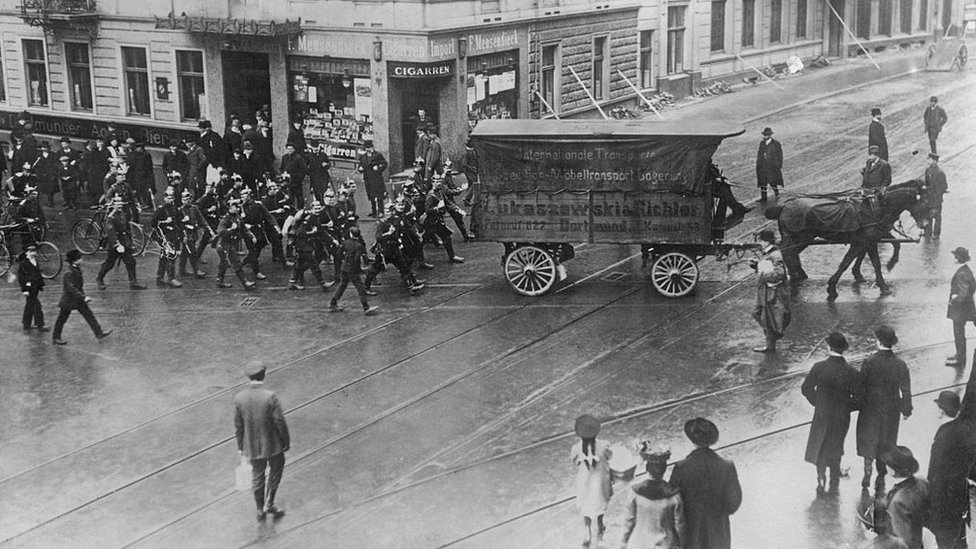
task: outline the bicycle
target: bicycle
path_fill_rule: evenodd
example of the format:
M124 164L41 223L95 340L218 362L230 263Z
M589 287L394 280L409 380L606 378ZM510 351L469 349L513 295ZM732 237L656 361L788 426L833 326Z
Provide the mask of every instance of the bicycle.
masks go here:
M108 206L92 206L91 209L95 212L92 218L81 218L72 226L71 233L72 244L84 255L90 255L107 247L107 234L105 230L105 224L108 210ZM141 225L129 220L130 231L132 238L134 255L143 255L149 242Z
M63 261L59 249L53 243L43 240L46 230L46 225L32 225L25 223L14 223L12 224L0 225L0 276L6 275L13 266L13 257L7 244L7 233L14 235L30 235L37 250L37 257L38 267L44 279L53 279L60 273L63 267Z

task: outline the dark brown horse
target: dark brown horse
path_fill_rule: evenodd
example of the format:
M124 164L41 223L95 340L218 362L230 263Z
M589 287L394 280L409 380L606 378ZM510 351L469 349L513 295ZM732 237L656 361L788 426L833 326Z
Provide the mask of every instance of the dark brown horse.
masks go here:
M883 296L892 293L884 279L878 249L879 240L888 236L894 225L904 211L908 211L921 228L927 224L927 207L922 190L923 184L922 180L911 180L887 188L875 197L864 201L875 201L874 205L863 202L857 210L856 228L846 226L843 231L835 227L813 224L797 229L794 223L792 231L782 219L783 212L789 210L789 215L806 214L799 203L786 203L765 209L765 217L778 221L781 238L780 248L792 281L799 282L808 278L802 267L799 254L818 238L833 243L847 243L849 247L839 267L828 282L828 299L833 300L837 298L836 286L845 269L859 257L868 256L875 270L876 282Z

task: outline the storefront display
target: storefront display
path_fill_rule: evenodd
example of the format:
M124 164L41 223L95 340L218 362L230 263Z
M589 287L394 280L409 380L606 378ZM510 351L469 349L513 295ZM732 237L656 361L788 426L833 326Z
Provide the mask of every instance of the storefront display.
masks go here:
M516 60L518 56L517 50L469 58L467 62L467 101L469 126L474 127L480 119L517 118L518 94L518 78Z
M289 86L292 113L303 118L305 138L311 144L324 144L329 155L336 159L356 159L363 146L364 140L373 139L373 118L368 61L341 61L319 58L297 58L289 58Z

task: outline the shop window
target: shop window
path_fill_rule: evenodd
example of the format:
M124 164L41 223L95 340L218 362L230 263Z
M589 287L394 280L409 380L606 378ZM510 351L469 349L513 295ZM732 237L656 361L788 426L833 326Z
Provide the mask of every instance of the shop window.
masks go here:
M890 36L892 33L892 0L879 0L879 10L878 33L881 35Z
M867 39L870 37L871 17L871 0L857 0L856 13L856 34L858 38Z
M371 84L369 77L369 64L365 61L339 62L335 60L297 58L290 62L289 83L290 103L292 110L302 113L304 121L304 135L310 145L321 144L330 157L354 160L366 139L373 139Z
M206 103L203 55L201 51L186 51L176 50L176 59L177 75L180 99L181 120L196 120L204 118L203 110Z
M726 4L725 0L711 1L711 52L718 52L724 51L725 47L725 14Z
M909 35L912 31L913 11L913 0L900 0L900 16L901 32Z
M653 75L653 30L640 31L640 57L639 61L640 65L640 82L641 88L646 89L655 87Z
M798 39L802 39L807 37L807 0L797 0L796 37Z
M607 71L608 65L606 61L607 57L607 37L595 37L593 41L592 68L592 94L596 100L604 100L607 96Z
M683 71L684 51L685 15L686 6L672 6L668 8L668 37L667 70L668 74L674 74Z
M928 5L927 0L920 0L919 21L919 30L923 31L927 31L927 23Z
M149 80L147 54L145 48L135 47L121 47L122 56L127 113L131 115L149 116L151 114Z
M42 40L24 39L23 44L24 60L28 86L28 104L32 106L45 106L49 105L47 70L44 44Z
M753 47L755 44L755 0L743 0L742 39L741 47Z
M502 119L517 118L518 90L518 81L516 60L518 56L518 51L507 51L483 56L469 57L467 63L467 103L469 128L475 126L481 119ZM558 93L554 86L552 100L546 99L554 109L558 108L552 101L558 101ZM550 66L556 62L556 52L551 52L552 56L549 60ZM546 113L547 109L542 105L540 113Z
M72 110L93 111L93 102L91 68L91 62L88 43L80 43L64 42L64 46L68 75L69 93Z
M560 95L559 91L560 87L560 77L561 71L559 65L559 45L551 45L542 47L541 81L540 90L541 95L553 110L558 112ZM546 109L544 105L540 112L544 112Z
M777 43L781 42L782 12L782 0L770 0L770 11L771 15L770 28L770 43Z

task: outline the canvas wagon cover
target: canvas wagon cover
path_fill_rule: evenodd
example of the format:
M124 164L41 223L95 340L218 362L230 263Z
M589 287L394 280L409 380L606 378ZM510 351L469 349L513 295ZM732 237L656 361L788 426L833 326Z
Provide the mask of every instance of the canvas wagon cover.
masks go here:
M711 238L711 197L706 171L715 150L724 138L744 133L742 126L718 122L597 121L515 120L488 120L480 123L471 135L479 156L482 216L477 222L485 239L560 242L666 242L707 243Z

